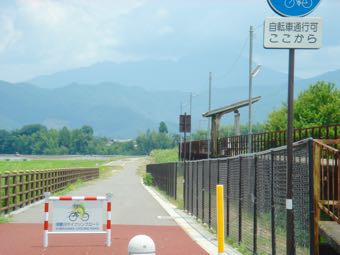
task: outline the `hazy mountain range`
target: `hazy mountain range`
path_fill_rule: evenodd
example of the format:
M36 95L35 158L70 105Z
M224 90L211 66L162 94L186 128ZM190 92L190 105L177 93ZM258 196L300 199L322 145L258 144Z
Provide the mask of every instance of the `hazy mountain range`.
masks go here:
M165 121L168 125L170 130L176 132L178 116L180 112L180 102L183 101L183 111L189 112L189 91L199 95L193 97L192 110L194 128L205 128L207 124L200 115L207 110L208 101L208 76L207 69L213 71L213 87L212 104L213 108L227 105L239 100L247 99L248 93L247 62L243 60L239 61L235 66L224 72L219 62L211 64L197 64L198 59L190 58L184 58L179 61L145 61L117 64L109 62L99 63L91 66L38 77L24 83L14 84L0 81L0 128L11 129L17 128L25 124L40 123L50 127L60 128L66 126L73 128L87 124L92 126L98 135L104 135L116 138L131 138L148 128L157 128L160 121ZM269 112L286 100L287 88L287 75L267 68L263 68L254 81L253 96L262 96L261 101L254 105L254 122L264 121ZM318 80L326 80L340 84L340 70L321 75L307 80L296 78L296 94ZM246 124L247 118L247 109L242 109L241 114L241 121ZM232 114L224 118L224 123L232 123Z

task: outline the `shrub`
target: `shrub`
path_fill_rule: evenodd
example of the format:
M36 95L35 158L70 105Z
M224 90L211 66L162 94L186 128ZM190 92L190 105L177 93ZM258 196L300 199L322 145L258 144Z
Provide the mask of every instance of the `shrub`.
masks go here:
M149 173L145 173L143 177L143 183L148 186L152 186L153 184L153 176Z

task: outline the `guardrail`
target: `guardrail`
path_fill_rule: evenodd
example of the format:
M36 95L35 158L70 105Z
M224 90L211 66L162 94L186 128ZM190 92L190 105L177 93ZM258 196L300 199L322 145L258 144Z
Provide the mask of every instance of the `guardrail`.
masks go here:
M18 209L35 202L44 198L44 192L50 192L52 193L60 191L65 188L70 184L80 180L85 181L97 178L99 177L99 168L79 168L75 169L59 169L45 170L23 171L13 172L15 171L0 173L0 213L5 213L5 214Z

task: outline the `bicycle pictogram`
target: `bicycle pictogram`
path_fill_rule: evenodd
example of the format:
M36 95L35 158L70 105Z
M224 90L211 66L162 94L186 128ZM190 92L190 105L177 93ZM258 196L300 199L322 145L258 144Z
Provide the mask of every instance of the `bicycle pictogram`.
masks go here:
M289 8L293 8L295 5L295 4L300 7L302 7L306 9L309 9L313 4L313 0L285 0L285 7Z
M73 206L73 210L70 212L68 217L70 221L75 222L79 217L81 221L88 221L90 216L89 215L85 210L85 207L81 204L74 204Z

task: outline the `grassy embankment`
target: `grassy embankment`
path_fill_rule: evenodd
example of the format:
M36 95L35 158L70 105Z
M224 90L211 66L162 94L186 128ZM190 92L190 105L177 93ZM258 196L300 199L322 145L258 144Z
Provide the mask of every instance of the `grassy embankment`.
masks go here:
M4 161L0 161L0 174L6 172L14 171L44 170L65 168L81 168L98 167L100 172L100 177L105 177L110 176L113 172L121 170L121 166L107 166L106 164L111 161L120 159L122 157L113 157L106 160L96 160L86 159L82 160L78 159L76 160L72 159L52 160L40 159L30 160L26 160L18 161L20 160ZM63 190L57 193L59 195L67 194L69 192L83 185L83 181L79 180L78 181L69 185ZM8 222L10 219L0 214L0 223Z
M175 149L169 149L159 150L161 149L151 151L151 152L147 160L145 160L145 164L142 165L138 171L139 173L143 178L144 184L146 185L150 185L150 187L153 183L153 180L151 175L147 173L146 172L146 165L149 164L156 164L172 162L177 162L178 160L178 152L177 148L173 148ZM177 179L177 195L178 199L176 201L174 198L170 197L163 191L156 187L157 191L167 198L171 203L175 205L179 208L183 208L183 199L181 199L183 196L183 176L179 176Z

